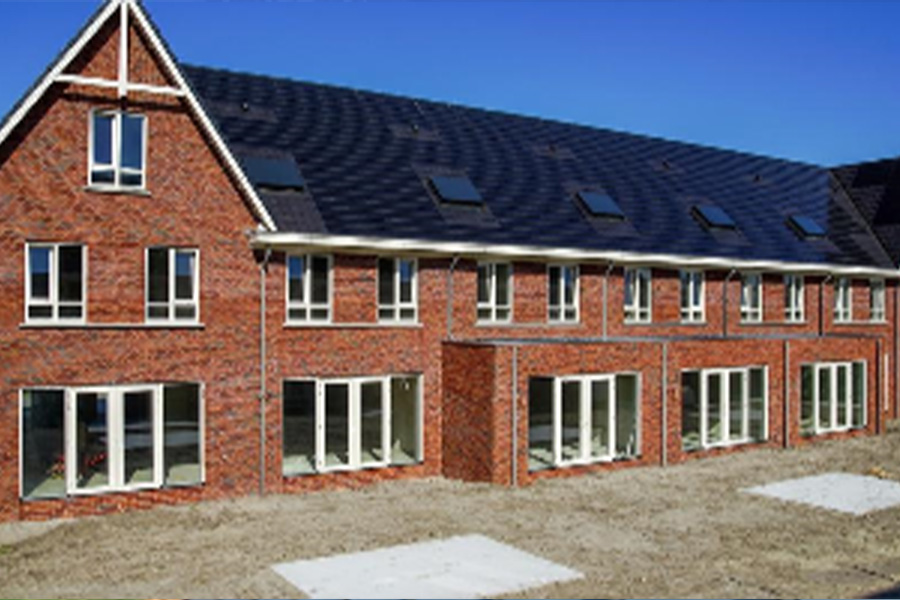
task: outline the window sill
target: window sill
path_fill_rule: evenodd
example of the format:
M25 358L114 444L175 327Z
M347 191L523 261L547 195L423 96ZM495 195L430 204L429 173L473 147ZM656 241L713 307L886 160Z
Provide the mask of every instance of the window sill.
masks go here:
M112 185L90 184L84 187L85 191L93 193L120 195L130 195L146 197L150 197L151 193L145 188L138 188L124 187Z
M626 326L645 326L653 324L652 318L644 320L624 320L623 323Z
M201 330L206 328L205 323L86 323L82 322L78 323L58 323L21 323L18 329L39 329L98 330L130 330L153 329L178 329Z
M888 324L886 320L873 321L867 320L858 320L854 321L835 321L831 324L836 327L857 326L873 326L875 327L884 326Z
M707 321L703 320L704 321L688 321L682 320L677 323L681 326L700 327L708 325Z
M282 326L286 329L394 329L422 329L424 325L420 322L379 322L371 323L311 322L307 323L303 322L284 322Z

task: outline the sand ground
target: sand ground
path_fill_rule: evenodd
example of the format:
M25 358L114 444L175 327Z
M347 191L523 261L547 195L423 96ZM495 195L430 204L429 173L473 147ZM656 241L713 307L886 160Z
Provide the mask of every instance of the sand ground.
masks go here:
M865 474L872 468L882 468L889 477L900 479L900 429L894 427L885 436L821 443L800 449L754 451L664 468L643 468L544 482L517 490L438 479L387 483L362 490L247 498L56 523L0 525L0 598L158 597L185 598L297 597L301 594L269 569L275 563L472 533L485 535L585 573L583 580L520 592L521 597L841 598L862 596L900 583L900 507L857 517L746 494L739 489L783 479L835 471Z

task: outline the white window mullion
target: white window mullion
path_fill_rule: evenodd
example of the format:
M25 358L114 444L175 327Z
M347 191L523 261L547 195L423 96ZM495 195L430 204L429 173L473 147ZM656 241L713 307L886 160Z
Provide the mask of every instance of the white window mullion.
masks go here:
M820 371L823 367L820 365L816 365L813 370L813 418L814 430L816 434L821 433L820 420Z
M103 391L107 394L107 425L108 437L107 441L108 455L107 467L109 471L109 487L116 489L124 487L124 473L123 446L122 439L124 431L123 404L123 395L121 390L108 389Z
M153 388L154 397L152 402L153 410L152 418L153 422L153 453L154 457L153 472L153 479L155 487L159 487L163 485L164 465L164 444L165 440L164 423L164 385L158 385Z
M553 385L553 456L555 465L561 465L562 461L562 417L561 402L562 382L560 378L554 378Z
M749 428L750 416L750 369L742 369L742 399L741 403L742 409L742 425L741 440L750 440L750 432Z
M75 491L77 483L77 442L76 419L75 411L76 411L75 395L74 391L70 389L66 389L64 393L64 403L65 409L64 413L65 449L65 458L66 464L65 469L66 485L67 493L71 494Z
M616 410L616 381L615 377L608 377L608 429L609 433L608 440L608 457L611 459L615 458L617 445Z
M580 386L580 400L579 404L580 410L579 420L580 430L579 440L580 444L580 460L584 462L590 461L591 457L591 437L592 417L591 412L592 393L593 393L591 380L583 378L579 380Z
M316 388L315 411L315 437L316 457L315 455L316 471L323 472L325 465L325 404L324 397L325 383L318 379L315 383Z
M706 448L709 446L708 439L708 386L709 372L701 372L700 383L700 421L701 447Z
M392 433L391 429L393 404L391 381L390 377L385 377L382 381L382 436L383 460L386 465L392 464L391 445L391 437Z

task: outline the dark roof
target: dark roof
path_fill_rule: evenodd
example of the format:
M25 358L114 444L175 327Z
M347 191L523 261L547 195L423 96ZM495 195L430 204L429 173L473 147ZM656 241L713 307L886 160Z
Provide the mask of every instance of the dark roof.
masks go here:
M859 211L873 230L889 254L895 265L900 263L900 158L896 158L838 167L832 170L834 174L854 201Z
M891 261L829 171L816 166L565 123L351 89L183 65L184 72L235 155L293 155L308 186L306 195L263 199L280 230L312 233L642 252L891 268ZM427 181L436 175L466 175L485 201L479 206L442 204ZM592 216L575 197L585 188L611 195L626 215L625 221ZM693 205L716 204L736 221L735 231L705 228L692 214ZM802 213L821 223L828 233L824 240L803 240L786 224L789 216Z

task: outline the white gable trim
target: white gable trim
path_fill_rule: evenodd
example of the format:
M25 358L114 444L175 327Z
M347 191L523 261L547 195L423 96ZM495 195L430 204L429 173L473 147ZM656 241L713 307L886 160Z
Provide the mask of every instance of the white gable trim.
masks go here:
M268 230L273 231L277 229L274 221L223 139L198 100L175 62L150 22L140 3L135 0L108 0L106 4L87 25L81 34L57 60L26 96L0 129L0 145L3 144L54 83L69 83L102 87L117 88L121 97L130 92L158 93L184 97L193 113L199 121L202 129L223 161L241 191L249 201L256 215ZM103 25L119 10L120 26L120 49L119 72L116 80L81 77L62 73L82 51ZM129 14L133 16L153 49L161 59L165 68L176 83L176 87L158 86L129 82L127 75L127 36L123 24L127 26Z

